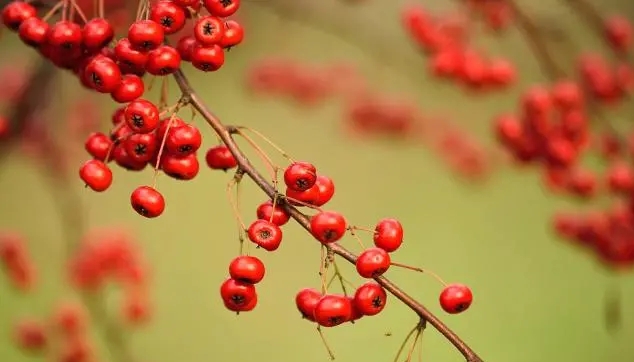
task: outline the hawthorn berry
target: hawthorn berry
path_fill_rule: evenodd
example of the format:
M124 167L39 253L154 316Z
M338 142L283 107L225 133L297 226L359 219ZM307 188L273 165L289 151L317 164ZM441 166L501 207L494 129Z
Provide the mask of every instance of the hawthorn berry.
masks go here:
M116 145L113 149L112 153L114 161L121 167L129 171L140 171L146 168L148 162L140 162L135 160L133 156L129 155L126 151L124 145Z
M231 278L244 283L253 284L259 283L265 277L265 267L263 262L255 256L238 256L232 260L229 266L229 273Z
M140 71L145 69L145 66L147 62L148 56L147 52L141 51L133 47L132 44L128 38L121 38L117 43L114 48L115 56L120 65L124 65L131 69L138 70Z
M85 143L85 148L88 153L94 158L101 161L106 161L106 157L108 157L108 154L113 146L112 140L106 135L100 132L96 132L89 135Z
M258 219L249 226L247 233L249 240L265 250L270 251L274 251L278 249L281 243L283 235L282 231L279 226L267 220Z
M233 168L237 167L238 164L237 161L227 146L223 145L212 147L207 151L205 158L207 164L209 168L214 169L218 169L226 171Z
M234 20L227 20L224 25L225 27L224 34L220 42L220 46L227 49L237 45L243 41L244 37L244 30L241 24Z
M166 136L165 147L171 153L183 157L196 152L200 147L202 143L202 136L197 127L191 124L184 124L184 125L172 128Z
M316 179L315 185L311 189L316 187L318 196L310 204L320 207L326 204L331 200L334 195L335 191L335 186L333 181L328 176L318 175ZM304 197L307 195L302 195L299 197Z
M240 0L203 0L203 5L208 12L213 15L224 18L232 15L237 12L240 7Z
M225 27L223 21L219 18L215 16L203 16L196 21L193 32L194 36L199 44L203 46L210 46L220 44L225 32Z
M48 338L44 325L38 321L30 319L23 319L14 326L14 339L16 344L23 350L33 352L40 352L47 346Z
M111 24L106 19L97 17L90 20L85 24L83 25L82 34L82 38L83 46L89 51L96 52L107 46L114 38L114 30Z
M220 288L220 294L226 308L235 312L247 311L251 310L256 306L251 304L257 297L256 289L253 284L245 283L228 277L222 284Z
M111 59L101 55L96 55L86 66L84 72L86 79L91 88L101 93L110 93L115 91L121 84L121 72L119 66Z
M137 20L129 26L127 37L132 47L140 51L145 52L158 48L164 41L165 35L163 27L158 23L152 20Z
M140 163L144 163L149 161L154 157L158 150L159 144L155 134L153 133L136 133L127 137L122 144L129 158L135 162Z
M471 290L468 286L461 284L449 284L442 291L439 298L440 304L444 311L451 314L458 314L468 309L472 303L473 297Z
M155 189L149 186L140 186L133 191L130 198L133 209L140 215L149 218L155 218L159 216L164 212L165 206L165 201L163 195Z
M163 27L165 34L174 34L184 28L186 21L186 11L185 6L181 6L169 0L162 0L155 3L151 6L149 18Z
M324 244L327 244L335 242L341 239L345 233L347 226L346 220L340 213L332 211L322 211L312 216L310 222L310 229L313 236L319 241Z
M281 226L287 223L290 219L290 215L278 204L274 206L272 200L268 200L263 203L259 205L256 211L257 218L263 220L269 221L278 226Z
M194 153L184 156L180 156L171 154L164 154L161 159L160 166L163 172L174 179L181 180L191 180L197 176L199 172L200 166L197 155Z
M146 70L149 74L161 76L172 74L180 68L181 58L179 52L173 47L165 45L161 45L148 53L148 58L145 67Z
M346 296L338 295L323 295L315 307L313 316L315 321L321 326L328 327L333 327L342 324L351 320L353 311L352 302Z
M191 56L191 62L194 67L205 72L216 71L223 66L225 60L224 49L217 45L207 47L197 44L192 47Z
M2 15L3 24L14 31L18 29L23 22L27 19L32 18L37 16L37 10L33 6L28 3L20 1L14 1L9 3L3 8Z
M26 45L37 48L46 41L46 37L50 27L49 27L48 23L36 17L32 17L24 20L19 27L18 32L20 38Z
M391 218L379 220L375 228L373 240L375 245L376 246L388 252L394 252L400 247L403 241L403 229L401 224L398 220Z
M296 306L298 310L301 314L303 318L313 322L315 321L314 314L315 308L323 296L321 292L315 289L311 288L306 288L299 291L296 295L295 300Z
M106 190L111 186L113 178L112 170L102 161L94 159L86 162L82 165L79 171L80 177L88 187L97 192L102 192Z
M112 99L119 103L128 103L141 97L145 90L144 83L142 79L138 76L134 74L126 74L121 77L120 83L118 87L112 91L111 95Z
M358 287L354 295L353 302L355 309L363 315L368 316L372 316L380 313L384 308L386 304L387 296L386 292L381 285L375 282L368 282Z
M176 48L182 59L180 60L190 62L192 59L192 51L193 47L197 44L196 37L189 35L180 38L176 44Z
M124 115L127 126L133 131L139 133L149 133L155 130L159 123L159 112L157 107L150 101L143 99L136 99L128 104L125 109Z
M307 162L298 161L293 163L287 167L284 173L284 180L287 187L295 191L306 191L315 185L317 178L317 174L315 166Z
M365 250L359 255L356 261L356 269L359 275L364 278L374 278L382 275L388 270L391 264L391 259L389 253L382 248L374 247Z
M82 44L82 30L80 26L72 21L60 20L51 26L47 34L47 45L51 45L54 49L58 49L68 53L80 49Z

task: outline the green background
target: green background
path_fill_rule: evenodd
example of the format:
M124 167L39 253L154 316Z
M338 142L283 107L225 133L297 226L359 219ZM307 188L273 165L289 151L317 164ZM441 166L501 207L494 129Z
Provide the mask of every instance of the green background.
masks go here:
M554 196L542 190L539 174L530 169L505 168L497 171L486 184L472 184L455 178L429 150L396 142L349 139L343 131L341 104L333 101L312 110L276 100L253 97L244 91L244 73L253 59L270 56L289 56L312 62L347 60L358 64L375 89L415 99L426 113L447 115L486 142L492 143L490 120L495 114L513 109L521 89L533 82L543 80L537 63L517 30L498 36L478 35L476 43L493 54L506 55L518 65L522 78L511 91L475 97L454 86L430 79L420 56L398 26L401 1L367 1L367 5L355 7L332 1L252 1L245 2L241 15L247 27L247 42L228 54L226 67L213 75L187 71L195 88L225 123L251 126L270 136L296 158L314 161L320 172L334 178L338 192L329 207L345 213L352 224L372 226L381 217L399 217L406 229L406 242L394 259L434 270L446 280L468 283L476 295L472 308L462 315L446 316L437 303L440 286L430 277L402 270L391 270L388 276L438 314L487 361L524 362L546 361L619 362L634 361L634 280L631 275L614 276L601 268L592 257L574 249L552 236L549 219L554 211L581 205L569 199ZM238 316L225 310L217 292L238 249L233 218L223 189L231 175L204 169L193 182L180 182L161 177L158 185L168 201L167 211L159 219L147 220L136 215L129 205L129 194L134 187L151 182L152 172L134 173L116 169L114 186L103 195L85 191L79 179L73 186L82 196L90 226L123 226L133 230L152 266L153 321L148 326L126 332L138 361L155 362L182 361L324 361L328 358L312 325L300 319L293 300L299 288L318 286L317 266L320 250L315 241L296 225L285 226L283 246L275 253L256 252L267 264L267 276L258 288L259 304L255 311ZM0 173L0 228L18 229L29 238L41 281L34 295L19 296L0 277L0 361L32 361L8 343L12 322L21 316L48 316L54 304L69 293L62 279L63 233L49 187L35 163L15 155L5 162ZM326 331L338 361L391 361L405 334L417 322L412 312L391 298L385 311L378 316ZM558 0L523 1L519 2L542 26L562 28L578 45L599 51L606 50L596 35ZM622 330L613 335L605 331L604 294L614 284L623 290ZM462 357L431 327L424 337L424 361L462 361ZM245 181L242 202L245 218L250 221L263 194L249 181ZM13 36L4 36L0 58L4 62L22 61L31 53L18 46ZM63 89L54 96L59 103L71 102L79 90L75 80L67 76ZM631 11L634 5L604 0L599 5L606 11ZM569 49L553 40L552 47L563 62L574 57ZM451 8L456 2L425 2L430 9ZM631 106L612 116L621 123L631 116ZM108 302L116 317L119 294L111 293ZM106 98L103 117L105 125L114 106ZM204 127L207 147L216 142L210 130ZM286 9L291 12L281 19L273 9ZM342 242L357 251L355 240L348 238ZM346 275L357 283L352 270L346 264ZM78 145L77 166L84 157Z

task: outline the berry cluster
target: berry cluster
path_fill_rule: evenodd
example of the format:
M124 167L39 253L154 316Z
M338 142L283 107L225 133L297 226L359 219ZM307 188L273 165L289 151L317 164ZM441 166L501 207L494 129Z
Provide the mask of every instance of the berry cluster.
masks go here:
M411 38L426 52L431 53L429 66L432 74L443 78L452 79L472 89L502 89L512 84L516 78L516 69L508 60L501 58L488 59L478 51L469 46L469 30L463 17L452 17L436 18L420 6L410 6L403 10L402 18L403 25Z

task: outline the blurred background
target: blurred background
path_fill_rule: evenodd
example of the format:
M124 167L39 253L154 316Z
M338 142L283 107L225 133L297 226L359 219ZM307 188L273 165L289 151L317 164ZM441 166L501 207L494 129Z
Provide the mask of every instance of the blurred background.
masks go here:
M187 65L183 67L197 92L226 124L246 125L263 132L297 159L310 161L336 182L336 194L329 208L343 212L352 224L371 227L382 217L398 217L405 227L405 243L392 259L430 269L450 282L468 283L474 293L474 304L461 315L446 315L437 304L441 286L431 277L404 270L390 270L388 276L437 314L486 361L525 362L545 361L634 362L634 280L631 273L608 270L593 257L555 236L551 220L557 210L591 209L601 204L553 194L543 187L542 175L533 168L513 166L504 161L495 162L489 175L475 179L455 174L430 146L393 137L368 137L351 131L347 122L345 97L332 97L312 105L274 95L264 96L246 86L254 65L272 57L315 66L343 65L357 69L368 90L416 105L422 118L447 119L496 155L498 151L491 122L497 114L515 111L520 95L531 84L548 81L521 31L512 25L503 32L492 32L480 24L471 29L475 46L493 56L504 56L516 66L518 80L503 92L475 92L429 75L426 57L404 32L401 15L405 1L316 1L245 0L238 16L246 31L245 41L227 53L226 65L218 72L204 74ZM166 212L158 219L143 219L130 208L129 195L134 188L151 182L152 171L130 172L116 168L113 186L102 194L85 189L74 170L89 157L81 148L88 131L76 140L60 137L69 150L71 177L62 184L49 181L42 164L15 145L2 161L0 176L0 228L24 234L37 269L37 288L27 294L16 292L6 278L0 278L0 362L34 361L43 358L19 351L12 342L13 324L22 317L47 317L59 301L76 298L67 282L65 252L68 235L59 203L65 193L76 193L88 227L123 227L135 236L150 267L151 319L139 328L123 328L123 335L137 362L197 361L326 361L328 357L313 325L301 319L293 301L298 289L319 286L317 243L297 225L285 226L282 246L276 253L254 252L266 263L267 276L258 288L259 304L254 311L237 316L224 308L218 292L232 258L239 252L235 223L224 189L232 174L201 168L199 176L188 182L159 177L159 187L168 202ZM326 330L326 335L338 361L392 361L406 333L416 324L415 314L391 297L384 312L376 317ZM575 52L560 39L562 33L583 49L609 54L609 49L589 25L561 0L516 1L544 30L550 47L565 69L571 69ZM61 130L79 99L95 103L72 116L107 131L116 104L108 98L83 89L72 75L61 71L47 97L46 122ZM0 45L0 65L8 75L32 69L38 56L4 28ZM431 326L424 334L423 361L460 361L464 358ZM255 208L266 198L248 179L242 186L241 208L247 223L255 218ZM620 290L620 328L606 329L606 294ZM602 12L634 16L634 3L626 1L592 0ZM112 319L120 320L122 293L114 287L104 295ZM419 3L434 14L450 13L461 9L458 0ZM630 104L609 113L616 127L628 127L634 107ZM100 361L115 361L98 330L93 332ZM211 130L198 119L206 148L218 143ZM360 284L349 265L341 264L348 279ZM346 237L342 243L358 253L356 241ZM176 85L170 80L171 101L178 100ZM5 113L13 104L5 101ZM602 161L590 158L591 165Z

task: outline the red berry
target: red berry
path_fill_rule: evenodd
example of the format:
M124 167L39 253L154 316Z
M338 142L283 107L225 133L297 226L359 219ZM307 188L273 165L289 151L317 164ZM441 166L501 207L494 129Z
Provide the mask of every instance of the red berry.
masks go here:
M265 220L269 221L276 225L281 226L285 224L289 221L290 217L288 213L277 203L274 208L272 200L268 200L260 205L259 205L256 212L258 219Z
M127 74L121 77L121 81L118 87L111 93L111 97L118 103L128 103L139 98L143 95L145 89L143 80L138 76L134 74Z
M473 297L471 290L466 285L460 284L449 284L442 291L439 298L440 304L444 311L451 314L458 314L468 309L472 303Z
M96 133L92 133L87 139L85 143L85 148L88 153L94 158L101 161L105 161L109 151L110 151L113 146L112 140L106 135L102 133L98 132Z
M199 44L205 47L220 44L225 32L225 27L223 21L219 18L215 16L204 16L196 21L193 32L196 39Z
M318 290L311 288L306 288L299 291L296 295L295 300L296 306L298 310L301 314L303 318L315 322L314 315L315 307L319 302L322 296L322 295Z
M181 57L182 61L186 61L190 62L192 59L192 52L193 48L197 43L195 37L191 36L192 35L188 35L180 38L177 43L176 48Z
M108 189L112 183L113 175L109 167L103 162L99 160L89 160L82 165L79 172L80 177L85 183L89 187L93 190L98 192L102 192Z
M162 26L165 34L173 34L181 30L185 26L186 20L186 10L184 6L180 6L172 1L166 0L162 0L152 5L149 18Z
M71 54L72 51L80 49L82 44L82 30L80 26L72 21L60 20L51 26L47 34L47 44L57 49L62 49L67 54Z
M383 310L386 304L387 296L386 292L383 287L375 282L367 282L356 289L353 301L355 307L362 315L371 316L378 314Z
M109 43L114 39L114 30L111 24L105 18L93 18L84 25L82 31L82 39L84 47L89 51L96 52L109 45Z
M14 336L15 342L19 348L27 351L38 352L43 350L47 345L48 339L44 325L36 320L26 319L20 321L14 328Z
M121 72L119 66L111 59L101 55L96 55L86 66L84 73L87 81L91 88L101 93L110 93L115 91L121 84Z
M229 271L231 278L244 283L253 284L259 283L265 277L265 266L261 260L253 256L238 256L232 260L229 266Z
M134 48L128 38L121 38L117 43L114 48L114 52L116 57L120 64L125 65L129 68L132 68L138 70L144 70L147 62L148 57L147 53Z
M234 20L227 20L225 23L224 35L219 45L224 48L230 48L239 44L243 41L244 37L244 30L241 24Z
M138 20L129 27L127 37L134 48L140 51L149 51L158 48L164 41L165 33L163 27L158 23L152 20Z
M203 0L203 5L208 12L213 15L224 18L234 14L239 9L240 5L240 0Z
M309 189L315 185L317 178L316 168L310 163L298 161L300 162L295 162L287 167L284 173L284 180L287 187L295 191L304 191Z
M224 145L220 145L211 148L207 151L206 156L206 162L208 166L212 169L228 170L237 167L238 163L228 148Z
M383 249L374 247L376 248L369 248L363 251L358 257L356 263L356 269L359 275L364 278L374 278L382 275L388 270L391 264L391 259L388 253Z
M159 125L157 128L157 138L162 141L168 133L168 125L169 127L169 133L173 132L175 128L182 126L186 124L181 118L175 116L159 121Z
M202 143L202 135L196 126L190 124L186 124L181 126L171 128L170 132L167 134L167 138L165 142L165 146L169 153L183 157L196 152L200 147Z
M318 196L316 200L312 204L319 207L325 205L331 200L334 195L335 191L335 186L333 180L326 176L318 175L315 184L313 187L314 189L316 187L318 191Z
M253 284L244 283L235 279L229 278L223 282L220 288L220 294L226 308L235 312L248 311L247 307L253 309L254 305L250 307L250 303L257 298L256 290Z
M166 45L162 45L153 50L148 53L148 57L146 65L146 71L151 74L161 76L172 74L180 68L181 58L179 53L175 48Z
M634 191L634 172L631 167L626 164L622 163L617 163L612 166L608 172L608 185L612 192L628 194Z
M174 179L183 180L191 180L197 176L199 172L200 166L196 153L194 153L184 156L179 156L170 154L166 154L162 157L160 166L163 172Z
M221 68L225 60L224 51L219 45L214 45L209 47L205 47L197 43L192 49L191 56L191 62L194 67L205 72L216 71Z
M127 155L136 163L145 163L150 161L156 154L160 145L154 133L138 133L130 135L127 139L124 140L122 144L125 149Z
M18 31L20 39L27 45L33 47L38 47L46 41L46 37L50 27L47 23L39 18L35 17L31 17L24 20L19 27Z
M278 249L281 243L283 235L282 230L276 225L266 220L259 219L253 222L248 228L247 233L250 240L257 245L267 251L274 251Z
M149 218L155 218L159 216L164 212L165 206L165 201L163 196L160 192L153 188L148 186L140 186L133 191L130 198L133 209L140 215Z
M341 239L345 233L347 226L346 220L340 213L332 211L322 211L311 217L310 226L311 232L315 238L324 244L327 244L335 242Z
M135 160L133 156L128 154L125 149L124 145L118 145L114 147L112 152L114 161L121 167L127 170L132 171L141 171L147 166L147 162L140 162Z
M374 238L375 247L376 246L388 252L392 252L398 249L402 243L403 239L403 229L401 223L395 219L388 218L379 221L375 227Z
M285 194L289 203L296 206L305 206L300 203L311 205L316 205L320 200L321 195L319 191L319 187L314 186L309 189L304 191L296 191L287 187ZM299 201L297 202L293 200Z
M144 99L137 99L128 104L128 105L125 109L124 114L127 125L135 132L140 133L148 133L153 131L157 128L159 121L159 112L157 107L151 102Z
M23 22L27 19L32 18L37 16L37 10L31 5L25 2L19 1L14 1L7 4L3 9L2 14L2 18L4 25L13 30L17 30Z
M351 301L347 297L339 295L323 295L315 307L314 314L314 319L320 326L329 327L333 327L351 320L353 310Z

